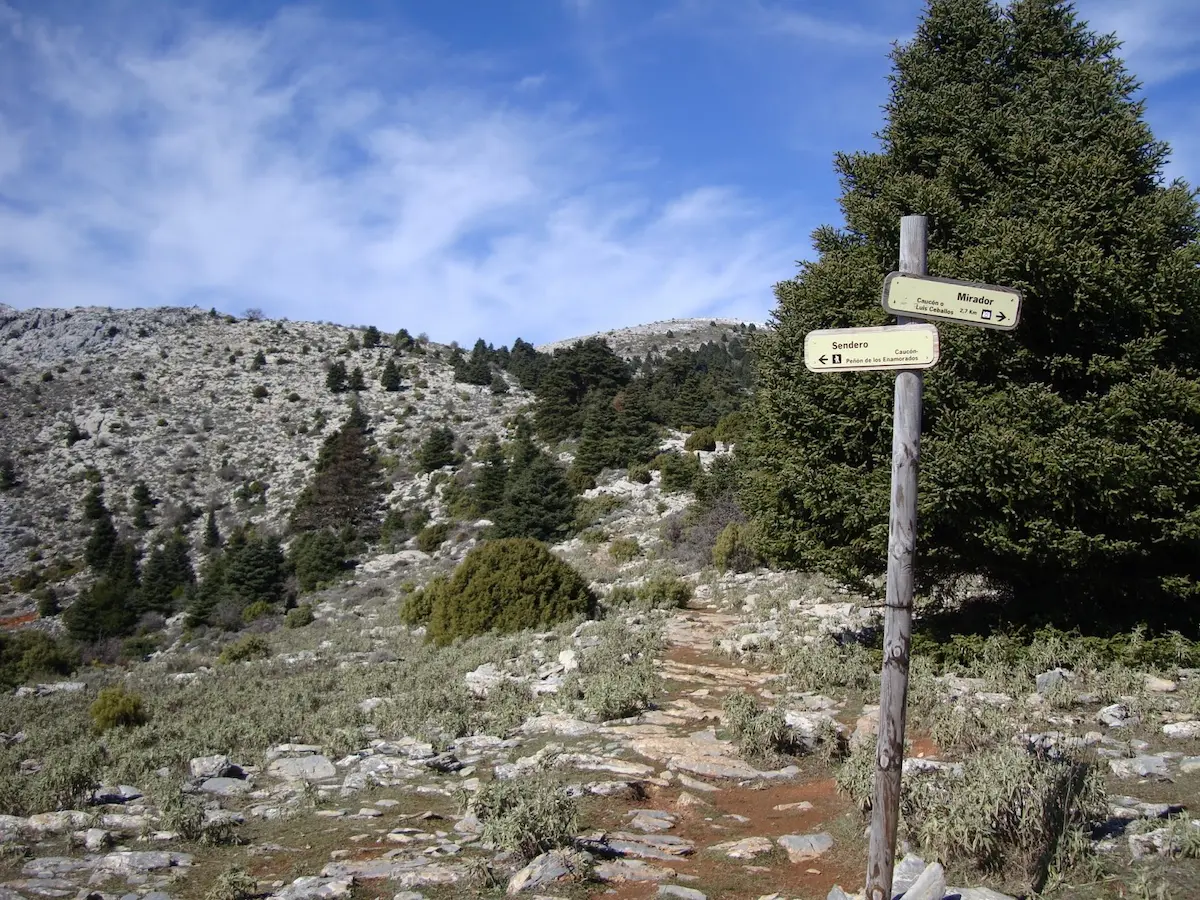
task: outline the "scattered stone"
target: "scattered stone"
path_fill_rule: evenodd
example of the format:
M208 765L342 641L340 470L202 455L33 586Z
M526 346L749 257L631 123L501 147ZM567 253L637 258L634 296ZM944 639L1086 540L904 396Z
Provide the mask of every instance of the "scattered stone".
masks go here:
M800 835L785 835L778 838L777 843L785 849L791 862L796 864L820 857L832 849L834 843L831 835L823 832L814 834Z
M241 773L240 768L232 765L227 755L213 755L193 758L189 761L189 770L193 778L203 780L221 777L240 777ZM238 770L235 774L234 769Z
M673 879L677 874L673 869L653 865L634 859L604 860L596 864L593 870L593 875L600 880L612 882L637 881L664 881Z
M268 774L290 781L306 781L311 782L331 780L337 776L336 768L328 758L319 754L311 754L302 756L278 758L272 761L268 768Z
M629 823L632 828L648 833L669 831L676 823L675 818L669 813L659 810L645 809L630 810L633 819Z
M1168 777L1167 759L1160 755L1152 756L1141 755L1131 758L1109 759L1109 767L1118 778L1143 777Z
M250 793L253 788L249 781L241 779L226 777L218 777L205 780L200 786L201 791L219 796L238 796Z
M1179 769L1182 774L1194 774L1200 771L1200 757L1186 757L1180 761Z
M751 859L773 850L773 843L765 837L749 837L734 841L724 842L713 846L709 849L735 859Z
M1126 727L1137 724L1141 720L1132 713L1129 707L1123 703L1115 703L1100 709L1097 715L1097 720L1110 727Z
M904 894L905 900L942 900L946 889L945 879L943 867L938 863L934 862L929 865Z
M1176 739L1194 739L1200 737L1200 721L1186 721L1163 725L1161 731L1165 736Z
M957 894L960 900L1017 900L1014 897L985 887L969 888L959 888L949 887L946 894L951 897Z
M808 811L813 809L813 804L808 801L801 801L797 802L787 803L777 805L773 807L773 811L779 811L783 812L792 811Z
M676 898L676 900L707 900L707 896L702 892L696 889L675 885L660 885L657 892L656 896L661 897Z
M271 895L274 900L341 900L350 896L353 883L352 878L324 878L316 876L303 876Z
M1072 671L1062 668L1055 668L1036 676L1036 692L1040 695L1045 695L1066 680L1074 677Z
M1178 688L1178 684L1174 681L1150 674L1146 674L1144 682L1144 686L1146 691L1161 693L1174 693Z
M97 870L104 871L126 877L151 871L166 869L191 867L193 857L187 853L163 851L117 851L103 857L95 863Z
M535 858L523 869L509 879L509 887L505 891L509 896L542 887L565 878L577 878L586 870L590 859L587 853L578 853L567 850L553 850Z

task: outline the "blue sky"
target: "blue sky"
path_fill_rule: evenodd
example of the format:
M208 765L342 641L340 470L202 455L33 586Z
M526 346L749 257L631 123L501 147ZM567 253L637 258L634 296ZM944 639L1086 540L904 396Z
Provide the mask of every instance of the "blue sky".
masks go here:
M17 307L201 305L238 313L257 306L271 316L422 330L438 340L544 341L678 316L728 316L763 322L773 305L771 286L812 255L808 234L819 224L839 221L833 151L873 148L887 91L889 45L912 34L922 0L423 0L291 5L225 0L191 4L145 0L0 0L0 301ZM1129 67L1142 80L1150 124L1176 151L1167 175L1200 182L1200 2L1193 0L1079 0L1078 10L1097 30L1118 32Z

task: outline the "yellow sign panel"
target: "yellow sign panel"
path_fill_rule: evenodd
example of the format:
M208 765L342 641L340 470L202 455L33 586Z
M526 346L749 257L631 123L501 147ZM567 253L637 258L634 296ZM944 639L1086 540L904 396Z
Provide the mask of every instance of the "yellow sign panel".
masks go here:
M806 334L804 346L804 362L807 368L815 372L927 369L938 363L940 352L939 336L935 325L924 323L906 325L817 330Z
M882 299L883 308L894 315L949 322L1010 331L1017 327L1022 296L1014 289L978 283L892 272L885 278Z

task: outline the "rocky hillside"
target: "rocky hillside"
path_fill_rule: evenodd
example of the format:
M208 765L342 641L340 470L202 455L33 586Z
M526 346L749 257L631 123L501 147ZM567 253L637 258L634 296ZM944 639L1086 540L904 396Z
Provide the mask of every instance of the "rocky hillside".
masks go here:
M379 383L394 351L388 336L322 324L227 319L201 310L0 312L0 462L12 461L0 494L0 587L4 659L39 675L0 693L0 900L446 900L507 895L562 899L676 897L684 900L800 900L851 897L862 882L878 722L879 607L809 573L770 571L739 543L738 510L728 495L689 489L667 479L667 467L604 471L574 500L573 535L552 545L597 600L591 616L501 635L492 630L441 647L407 616L476 545L486 550L484 522L458 519L448 469L421 473L415 451L435 427L449 426L462 450L476 452L487 433L510 436L532 396L505 375L505 390L454 382L450 347L401 340L398 391ZM957 635L929 631L933 611L918 620L910 689L905 798L895 889L909 900L1200 896L1200 647L1186 636ZM54 585L67 605L95 576L84 573L81 556L90 527L83 498L98 480L121 534L140 537L180 525L197 547L214 509L221 530L249 521L282 533L325 439L349 415L350 394L326 385L329 366L362 369L363 389L356 393L380 454L389 509L416 508L453 529L422 549L418 538L369 546L354 566L300 595L303 604L287 614L191 626L181 611L127 637L115 664L74 660L70 674L45 676L46 647L12 637L60 631L60 615L34 611L39 587ZM650 343L720 338L708 323L689 331L672 322L613 336L619 352L638 356ZM710 489L728 464L726 443L691 462ZM157 502L138 525L134 489L143 482ZM663 430L659 449L681 449L685 435ZM572 441L550 448L561 460L572 456ZM480 457L467 452L463 469L482 471Z
M644 358L651 352L665 352L672 348L691 348L710 341L719 341L735 332L742 333L755 330L760 326L726 318L713 319L693 318L677 318L596 333L583 338L598 338L606 341L617 354L627 359L638 357ZM574 341L582 338L572 338L543 344L537 348L546 353L569 345Z
M412 450L435 424L448 424L463 443L474 446L485 432L503 432L506 419L530 400L514 381L508 395L454 381L444 347L430 342L401 353L402 391L387 392L379 379L392 347L349 349L363 333L335 325L226 318L195 309L115 310L94 309L6 311L0 312L0 444L15 462L16 487L0 494L0 581L39 567L66 566L80 553L87 529L80 530L81 501L90 485L88 471L99 472L119 523L135 483L143 480L157 501L152 524L179 524L194 530L198 513L214 507L224 528L239 520L280 526L310 475L322 440L346 417L347 394L332 394L326 386L326 370L335 360L362 369L367 388L358 394L385 457L394 502L416 487L409 465ZM24 597L10 593L8 615L17 614Z

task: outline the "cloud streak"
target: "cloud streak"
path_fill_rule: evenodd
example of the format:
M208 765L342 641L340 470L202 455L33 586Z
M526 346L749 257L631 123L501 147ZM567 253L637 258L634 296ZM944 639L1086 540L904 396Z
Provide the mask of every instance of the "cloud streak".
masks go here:
M762 318L771 304L770 285L790 272L798 241L782 222L728 187L700 183L664 195L641 157L625 158L603 124L527 89L516 71L501 90L472 76L473 60L455 59L417 33L376 36L310 12L288 12L256 26L219 24L193 16L172 18L131 33L74 29L0 5L0 74L19 76L20 87L0 90L0 299L15 306L211 304L234 311L257 305L273 315L408 327L442 339L545 340L642 321L691 314Z

